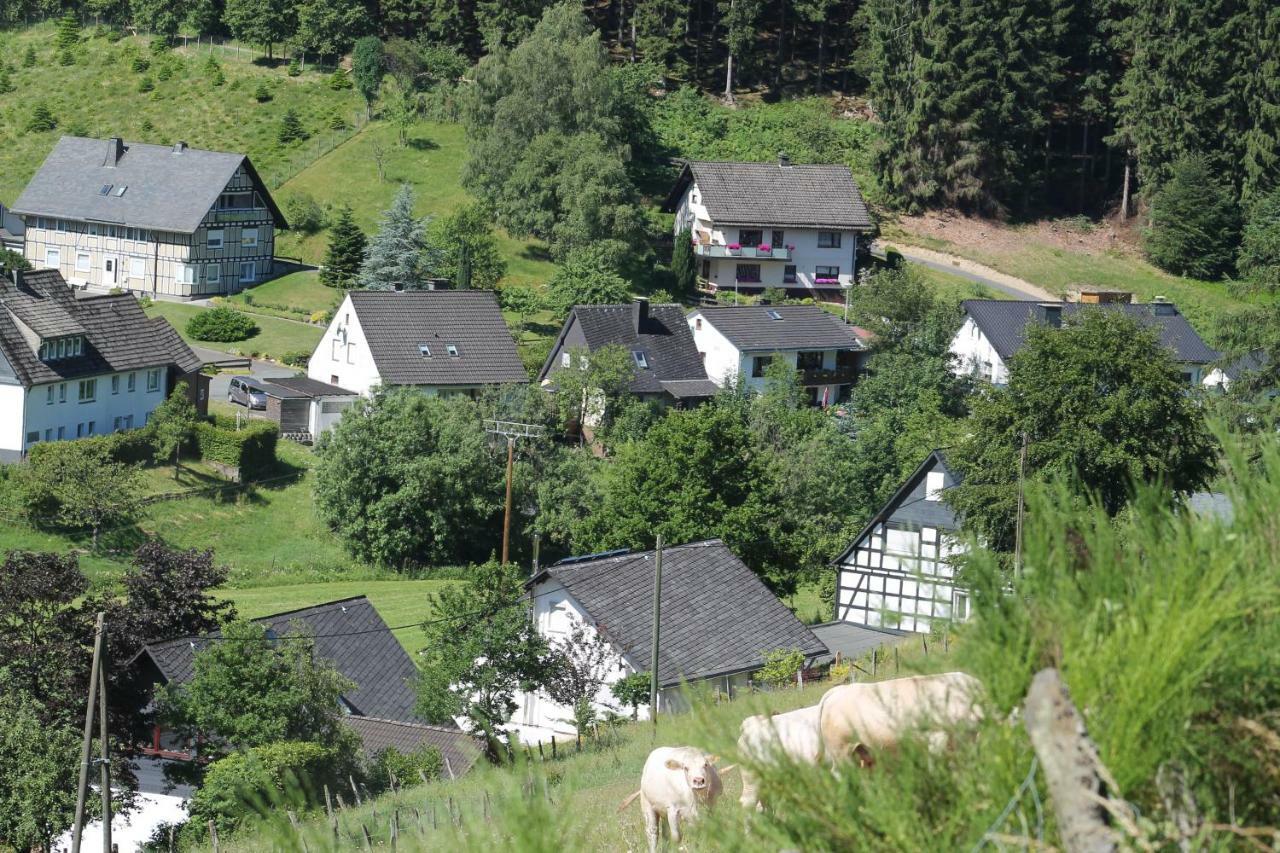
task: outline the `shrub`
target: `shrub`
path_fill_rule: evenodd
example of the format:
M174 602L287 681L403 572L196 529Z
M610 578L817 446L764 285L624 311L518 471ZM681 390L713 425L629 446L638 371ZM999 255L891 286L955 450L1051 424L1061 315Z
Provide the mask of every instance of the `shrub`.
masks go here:
M156 79L163 82L171 79L174 74L174 68L169 62L157 63L155 75Z
M186 331L189 336L199 341L229 342L245 340L258 332L258 327L249 316L227 307L215 307L191 317L186 326Z
M286 365L305 368L308 364L312 353L308 351L292 351L285 353L280 360Z
M649 703L649 697L651 689L651 677L649 672L636 672L623 677L611 685L610 690L613 696L624 706L631 708L633 718L638 717L638 706Z
M370 784L377 791L386 790L391 787L392 775L395 781L394 788L421 784L423 774L428 781L439 777L443 769L443 758L439 749L428 743L411 752L405 753L393 747L387 747L377 753L368 770L367 776Z
M144 76L139 79L136 88L139 93L145 93L153 91L154 87L154 84L149 76Z
M1231 191L1211 170L1207 161L1200 157L1186 157L1174 163L1170 180L1153 196L1150 212L1151 226L1144 236L1145 251L1152 262L1168 272L1211 280L1221 278L1232 269L1239 239L1240 225L1239 211Z
M309 133L305 130L297 113L294 109L290 108L284 114L278 134L278 141L283 144L287 144L291 142L304 140L309 137Z
M57 122L46 102L41 101L36 103L26 124L25 129L29 132L45 132L53 130L57 127Z
M253 93L253 98L260 103L265 103L272 100L272 95L265 81L258 84Z
M299 193L290 196L285 202L286 215L292 228L309 235L317 233L327 226L327 219L326 212L312 196L306 193Z
M234 423L214 423L202 422L196 427L195 438L202 459L238 469L241 481L250 481L271 470L275 463L278 438L278 427L274 422L258 419L254 419L236 429Z
M328 85L331 90L338 91L347 90L351 89L353 84L346 73L341 69L337 69L329 76Z
M758 671L757 676L759 680L773 687L781 688L795 683L797 672L803 669L805 660L803 652L797 648L768 650L761 653L765 665Z
M140 55L134 55L130 64L131 69L137 73L143 73L149 70L151 63L147 57Z
M289 63L287 71L288 76L293 77L297 77L301 75L301 66L299 60L295 57Z

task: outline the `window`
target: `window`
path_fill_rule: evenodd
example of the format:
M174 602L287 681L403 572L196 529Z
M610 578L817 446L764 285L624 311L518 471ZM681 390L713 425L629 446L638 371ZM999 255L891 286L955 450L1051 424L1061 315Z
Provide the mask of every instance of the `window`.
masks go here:
M242 230L241 237L241 243L242 247L251 248L258 246L258 228L247 228Z
M217 206L219 210L237 210L252 209L255 201L254 193L250 192L228 192L220 195Z
M766 313L769 319L776 321L781 321L783 318L781 314L777 310L773 309L768 309Z
M76 438L82 438L85 434L84 427L85 429L85 424L82 422L77 424L76 431Z
M752 377L758 378L763 377L768 366L773 360L773 356L755 356L752 360Z
M90 379L86 380L80 380L78 384L78 399L80 403L93 402L96 398L96 379Z
M60 383L58 387L59 391L59 403L66 403L67 391L67 383L63 382L65 383Z
M239 269L239 282L253 282L256 278L256 262L241 262Z
M224 232L221 228L207 231L207 239L206 244L208 249L218 249L223 248Z
M130 373L127 378L127 391L132 393L135 389L136 385L136 373Z
M27 444L34 444L40 442L40 435L39 431L28 432L26 438Z
M952 615L955 621L966 621L969 617L969 597L966 592L956 591L953 594L953 605Z
M206 266L206 282L210 284L218 284L220 281L220 264L211 264Z
M785 247L785 231L781 229L773 229L771 236L771 244L775 249Z
M355 343L348 343L346 347L346 362L349 364L354 364L354 351Z
M797 354L797 369L803 370L820 369L823 363L823 353L820 351L802 351Z
M113 375L111 378L111 394L119 394L120 379L119 375Z
M841 233L832 231L818 231L817 242L818 248L841 248Z
M54 222L55 230L61 232L65 232L67 229L67 225L66 221L57 218Z
M160 389L161 370L157 367L156 369L147 370L147 391L156 391Z
M753 283L761 283L761 264L736 264L735 278L738 282Z
M797 282L797 269L796 265L785 265L783 273L783 282L791 284Z
M638 369L647 369L648 367L647 358L644 352L640 351L632 351L632 357Z
M49 268L58 268L60 265L60 253L58 249L48 248L45 255L45 266Z
M337 385L339 384L339 376L335 374L330 376L330 384Z
M52 428L46 428L44 431L44 441L51 441L53 437L53 432Z
M130 258L129 273L129 277L135 279L144 279L146 274L146 260L143 258Z
M926 481L926 490L925 499L931 501L937 501L941 500L942 493L945 489L944 482L944 473L940 471L932 471L927 474Z
M195 267L188 264L176 264L175 276L177 283L190 285L195 283Z
M95 223L89 223L87 226L87 233L91 236L95 237L99 235L99 226Z
M87 425L87 431L88 435L93 435L95 432L95 421L89 421Z
M105 196L109 195L112 189L112 184L105 184L107 185L102 185L98 193L101 196Z
M703 321L701 317L695 319L695 330L701 330Z
M458 347L454 344L446 344L446 350L449 356L454 358L459 357L460 353Z
M815 266L815 278L820 280L829 279L833 281L838 280L840 273L840 268L837 266Z
M739 243L744 247L755 247L760 245L764 242L763 237L763 231L759 229L739 229Z
M429 359L432 355L429 344L421 343L423 344L419 344L419 351L421 356Z
M123 418L117 415L113 420L113 432L119 432L122 428Z
M113 195L118 198L123 196L126 192L129 186L125 185L122 185L115 188Z
M76 262L75 267L77 272L89 272L91 268L91 259L89 254L80 252L76 256Z
M51 404L54 402L54 398L55 386L51 385L47 387L46 402L47 404Z
M64 426L59 426L57 429L57 440L63 440L65 437L66 430Z

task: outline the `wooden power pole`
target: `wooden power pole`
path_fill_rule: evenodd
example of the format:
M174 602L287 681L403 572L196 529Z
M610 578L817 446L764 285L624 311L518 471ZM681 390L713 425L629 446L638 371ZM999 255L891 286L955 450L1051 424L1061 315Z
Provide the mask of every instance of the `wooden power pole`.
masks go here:
M101 757L99 761L103 819L103 853L111 853L111 815L109 749L106 706L106 690L104 666L105 646L105 614L100 611L97 615L81 755L71 853L80 853L81 849L90 773L95 702L98 707L100 722Z
M661 533L656 537L655 556L655 576L653 602L649 704L649 712L652 723L656 728L658 707L658 663L660 644L661 593L663 544Z
M505 436L507 440L506 488L502 554L502 562L505 566L509 561L509 549L513 486L514 449L516 438L535 438L542 435L543 428L536 425L487 419L484 423L485 431L492 434Z
M1019 457L1017 504L1015 524L1015 546L1014 569L1015 577L1021 577L1022 571L1022 559L1024 528L1025 491L1025 473L1028 443L1028 434L1023 431Z

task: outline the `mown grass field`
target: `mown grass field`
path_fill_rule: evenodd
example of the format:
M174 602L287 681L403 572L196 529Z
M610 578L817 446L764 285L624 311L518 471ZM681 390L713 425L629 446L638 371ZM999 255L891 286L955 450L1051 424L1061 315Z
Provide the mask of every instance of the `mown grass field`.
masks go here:
M343 293L320 282L318 270L301 270L265 282L240 293L226 297L226 301L238 309L252 312L259 309L254 306L282 306L310 313L325 308L341 299Z
M227 343L195 340L186 334L186 324L193 316L209 309L194 304L157 301L145 309L149 317L164 316L186 341L202 347L247 355L259 355L280 360L286 353L299 352L311 353L323 335L324 327L300 321L254 314L253 318L260 330L246 340Z

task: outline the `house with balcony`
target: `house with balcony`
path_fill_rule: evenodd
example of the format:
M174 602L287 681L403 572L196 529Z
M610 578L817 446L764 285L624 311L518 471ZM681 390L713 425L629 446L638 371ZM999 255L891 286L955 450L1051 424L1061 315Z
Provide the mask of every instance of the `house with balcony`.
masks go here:
M1036 324L1057 328L1083 311L1094 310L1122 312L1141 326L1154 329L1161 343L1169 350L1187 385L1200 386L1210 374L1220 355L1207 345L1173 303L1161 298L1149 303L1133 303L1126 300L1099 302L1036 302L1015 300L973 299L961 303L965 320L949 345L956 375L970 375L995 385L1008 384L1010 359L1022 348L1029 330Z
M74 439L142 427L179 381L185 381L192 401L201 414L206 413L209 377L201 373L202 362L164 318L147 318L133 295L108 294L79 298L54 269L28 272L8 271L0 280L0 461L16 461L37 443Z
M690 312L687 319L708 377L723 388L741 380L747 388L758 392L764 390L766 369L774 359L781 359L796 370L812 405L827 406L846 399L862 370L868 354L867 347L851 326L815 305L762 305L749 306L703 307Z
M875 225L849 169L842 165L794 164L783 154L776 163L753 163L692 161L686 162L662 209L675 215L674 232L677 238L686 230L691 231L702 287L711 292L757 293L768 287L783 288L791 295L830 299L842 299L841 290L856 281L858 247L868 242Z
M246 155L194 149L181 142L171 146L62 136L9 212L21 219L23 254L34 267L57 270L73 286L181 297L201 297L233 293L272 276L275 232L288 224Z

